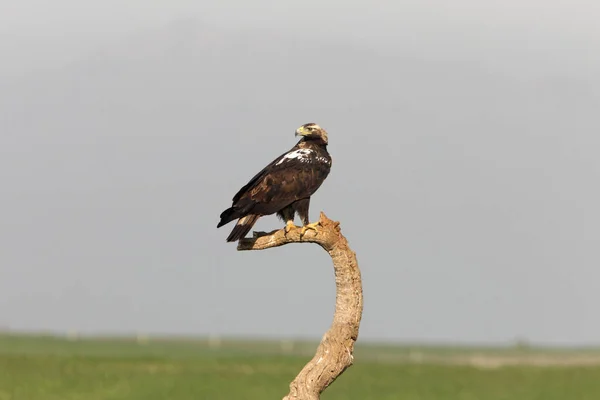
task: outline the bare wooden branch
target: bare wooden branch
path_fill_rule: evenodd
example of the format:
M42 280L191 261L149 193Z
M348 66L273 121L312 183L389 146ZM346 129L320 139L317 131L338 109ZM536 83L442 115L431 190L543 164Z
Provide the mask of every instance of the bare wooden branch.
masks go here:
M291 243L318 243L332 258L335 275L336 289L336 306L332 325L329 330L325 333L313 359L307 363L290 385L290 392L282 400L318 400L322 391L326 388L353 363L353 356L354 344L357 340L363 307L363 297L361 277L355 253L350 248L346 239L341 233L339 222L335 222L329 219L321 211L319 223L314 230L308 230L301 236L301 228L292 229L286 233L283 229L267 233L255 233L253 238L243 239L238 243L238 250L262 250Z

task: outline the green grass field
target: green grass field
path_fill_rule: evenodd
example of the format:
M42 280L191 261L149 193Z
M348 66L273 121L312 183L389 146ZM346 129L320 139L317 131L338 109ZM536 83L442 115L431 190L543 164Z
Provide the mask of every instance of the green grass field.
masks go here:
M133 339L87 339L69 340L64 338L17 335L0 335L0 400L50 400L171 399L281 399L287 392L288 385L316 348L316 343L297 343L234 341L224 341L217 346L204 340L166 339L137 340ZM359 341L355 354L355 363L321 397L326 400L347 399L451 400L455 399L514 400L526 399L555 400L600 399L600 352L596 350L461 349L457 348L426 348L362 345Z

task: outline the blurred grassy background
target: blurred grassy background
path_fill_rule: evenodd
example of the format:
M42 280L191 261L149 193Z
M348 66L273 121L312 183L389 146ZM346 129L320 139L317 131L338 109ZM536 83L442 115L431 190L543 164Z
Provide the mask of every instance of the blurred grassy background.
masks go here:
M133 338L96 338L62 337L0 334L0 400L9 400L184 399L281 399L287 392L288 384L314 352L317 343L297 341L272 341L137 337ZM358 343L355 353L355 364L324 392L322 399L409 399L413 400L456 399L517 400L522 399L567 400L600 399L600 349L484 348L432 347L363 344Z

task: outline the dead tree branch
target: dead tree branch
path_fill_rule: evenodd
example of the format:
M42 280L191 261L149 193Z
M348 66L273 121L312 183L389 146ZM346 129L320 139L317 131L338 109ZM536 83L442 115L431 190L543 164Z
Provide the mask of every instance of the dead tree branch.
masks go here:
M363 307L363 297L361 277L355 253L350 248L346 239L341 233L339 222L335 222L329 219L321 212L318 226L313 230L307 230L302 237L300 228L293 229L286 233L283 229L267 233L255 233L254 237L249 239L242 239L238 244L237 250L262 250L291 243L317 243L331 256L335 273L336 291L336 306L332 325L329 330L325 333L313 359L307 363L290 385L290 392L282 400L318 400L322 391L326 388L353 363L353 356L354 344L358 336Z

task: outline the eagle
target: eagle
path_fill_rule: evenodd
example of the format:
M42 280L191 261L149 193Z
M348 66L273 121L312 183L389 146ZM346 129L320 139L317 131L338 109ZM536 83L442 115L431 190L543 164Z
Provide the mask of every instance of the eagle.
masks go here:
M315 230L318 223L309 224L309 206L311 197L323 183L330 171L332 160L327 150L328 140L327 132L315 123L308 123L301 126L296 130L295 135L301 137L297 144L285 153L279 156L258 173L236 193L232 200L232 206L221 213L218 228L236 219L237 223L227 238L227 242L238 241L246 236L260 217L276 213L286 224L284 229L286 233L295 227L294 220L296 212L303 223L301 236L309 229Z

